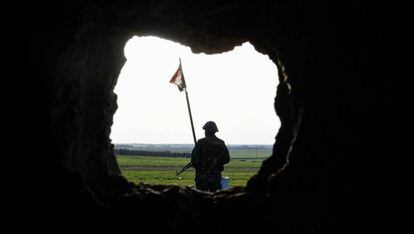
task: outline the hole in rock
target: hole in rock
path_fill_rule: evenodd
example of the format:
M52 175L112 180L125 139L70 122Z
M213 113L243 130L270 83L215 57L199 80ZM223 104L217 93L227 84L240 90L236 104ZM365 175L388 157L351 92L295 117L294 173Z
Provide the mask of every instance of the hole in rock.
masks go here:
M219 130L216 135L225 142L229 150L231 159L229 163L224 166L223 177L229 177L229 186L244 186L249 178L257 172L263 160L271 155L274 139L280 126L280 122L274 110L274 99L278 82L276 65L267 56L257 52L251 44L247 42L231 51L215 55L193 54L190 48L177 43L156 37L135 37L129 40L125 47L126 62L121 72L114 91L117 95L118 109L115 114L111 134L112 141L115 145L115 153L123 175L129 180L136 183L194 185L194 171L192 167L179 176L175 175L189 160L194 144L185 92L180 92L176 85L169 82L179 66L180 57L187 88L194 126L195 134L197 139L204 137L203 125L210 120L215 122Z

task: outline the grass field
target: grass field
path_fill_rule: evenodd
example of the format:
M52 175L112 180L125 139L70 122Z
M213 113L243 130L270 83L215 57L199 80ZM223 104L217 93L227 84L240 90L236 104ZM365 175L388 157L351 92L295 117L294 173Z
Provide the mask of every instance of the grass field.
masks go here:
M178 177L174 174L190 161L188 158L157 157L143 156L128 156L118 155L117 159L123 174L128 180L136 183L140 182L154 184L172 184L194 186L194 169L191 168L184 172ZM264 158L265 157L249 159L248 160L236 157L231 159L230 163L226 164L222 175L230 178L230 187L235 186L245 186L249 178L258 171Z

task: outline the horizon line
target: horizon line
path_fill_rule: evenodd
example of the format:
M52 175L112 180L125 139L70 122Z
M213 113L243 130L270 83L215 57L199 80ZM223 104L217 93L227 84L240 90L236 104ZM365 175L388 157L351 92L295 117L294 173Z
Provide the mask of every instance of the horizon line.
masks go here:
M123 144L127 145L130 144L138 144L155 145L188 145L194 145L194 143L140 143L136 142L132 143L116 143L112 142L112 144L116 145ZM226 143L226 145L272 145L274 144L266 143Z

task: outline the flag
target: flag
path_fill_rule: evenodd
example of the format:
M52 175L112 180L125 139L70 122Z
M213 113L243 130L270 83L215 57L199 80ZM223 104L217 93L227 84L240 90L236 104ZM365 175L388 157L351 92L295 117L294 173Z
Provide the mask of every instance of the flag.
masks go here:
M181 61L180 64L177 70L172 77L169 83L176 84L180 92L184 90L185 87L186 89L186 85L184 77L182 70Z

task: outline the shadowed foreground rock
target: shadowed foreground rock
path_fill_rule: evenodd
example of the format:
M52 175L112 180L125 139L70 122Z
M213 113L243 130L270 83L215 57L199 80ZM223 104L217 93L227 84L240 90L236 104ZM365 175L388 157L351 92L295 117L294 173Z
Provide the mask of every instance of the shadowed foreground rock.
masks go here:
M19 145L14 148L27 151L20 155L39 155L20 162L21 172L13 175L17 189L11 194L16 199L14 212L21 218L47 220L65 227L88 226L96 228L116 227L122 230L130 229L137 232L188 233L387 233L389 225L393 174L389 165L389 158L396 154L398 122L394 121L394 90L389 88L390 70L383 66L389 34L390 22L384 13L390 7L348 0L345 4L296 0L292 1L184 1L177 0L111 1L97 1L89 0L23 4L18 13L22 22L17 27L23 40L24 69L16 69L16 77L21 77L18 92L22 98L16 101L16 117L22 130L15 133ZM279 83L274 108L283 123L277 135L272 156L265 161L257 174L249 180L247 187L210 194L183 187L129 184L120 174L109 135L117 103L113 89L125 60L123 53L125 43L135 35L153 35L176 41L191 47L194 52L219 53L230 50L248 40L260 52L268 55L279 69ZM49 225L36 221L36 227Z

